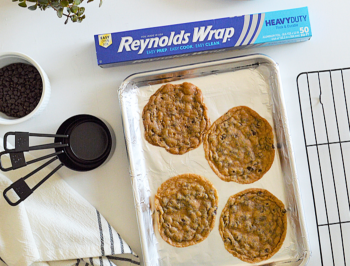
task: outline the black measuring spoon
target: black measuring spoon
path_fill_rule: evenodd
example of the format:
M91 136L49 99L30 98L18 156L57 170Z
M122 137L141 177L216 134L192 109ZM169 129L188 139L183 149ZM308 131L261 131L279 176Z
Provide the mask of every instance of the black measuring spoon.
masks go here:
M9 132L4 135L4 152L0 152L0 170L5 171L14 170L35 162L50 158L51 159L25 176L16 181L3 191L3 195L5 199L11 206L15 206L24 200L34 192L37 188L62 167L65 166L72 170L79 171L87 171L92 170L100 166L110 158L115 147L115 137L111 128L101 120L93 116L84 114L74 116L63 122L55 134L44 134L24 132ZM28 186L25 180L58 159L61 163L47 175L37 184L32 189ZM25 161L24 153L33 150L49 149L54 148L55 152L30 161ZM29 137L54 137L54 143L29 147ZM7 154L10 156L11 166L6 168L2 165L1 157ZM20 199L14 202L12 202L6 194L12 188ZM15 137L15 149L9 149L7 145L7 138L12 135Z

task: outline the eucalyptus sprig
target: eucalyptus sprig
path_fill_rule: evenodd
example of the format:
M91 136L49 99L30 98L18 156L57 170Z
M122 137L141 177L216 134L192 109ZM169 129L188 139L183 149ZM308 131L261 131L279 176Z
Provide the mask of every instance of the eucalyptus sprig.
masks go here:
M73 22L82 22L85 18L85 7L79 7L80 4L84 2L84 0L11 0L15 2L19 1L18 5L21 7L26 8L28 7L29 10L37 10L38 8L44 12L47 8L51 8L56 11L58 18L66 17L65 24L70 20ZM95 0L88 0L87 3L93 2ZM99 6L101 6L103 0L100 0ZM29 6L27 4L29 2L34 4Z

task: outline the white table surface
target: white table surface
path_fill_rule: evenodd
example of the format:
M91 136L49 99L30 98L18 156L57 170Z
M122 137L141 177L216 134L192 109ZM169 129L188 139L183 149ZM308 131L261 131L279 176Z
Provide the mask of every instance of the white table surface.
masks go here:
M45 70L51 82L52 92L49 104L42 114L22 124L0 127L0 138L8 131L21 131L54 133L60 124L71 116L82 113L87 113L103 118L111 124L115 131L118 143L113 157L106 165L90 172L80 173L64 169L59 172L66 182L97 208L137 253L141 255L141 249L129 173L129 164L127 159L117 94L118 87L127 76L136 72L236 56L253 53L264 53L279 63L287 113L296 160L303 204L312 253L318 253L318 248L313 206L302 132L296 84L296 76L301 72L350 66L350 57L349 48L350 2L345 0L303 0L258 0L252 1L216 0L125 0L104 0L102 7L98 8L98 0L86 5L86 20L82 23L64 25L64 19L58 19L52 10L34 12L19 7L10 0L0 0L0 52L13 51L24 53L34 58ZM97 66L93 35L98 34L144 28L232 16L301 7L307 5L309 8L313 37L307 42L228 52L217 54L103 69ZM320 266L311 257L309 266Z

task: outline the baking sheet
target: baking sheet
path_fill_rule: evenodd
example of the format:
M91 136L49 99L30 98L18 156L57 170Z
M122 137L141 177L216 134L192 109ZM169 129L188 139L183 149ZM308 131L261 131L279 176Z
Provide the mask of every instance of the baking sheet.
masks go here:
M251 265L234 257L226 251L218 230L220 214L230 196L248 188L265 188L285 203L288 216L288 225L287 236L281 249L271 258L255 265L280 265L302 265L306 263L309 254L303 222L291 151L287 131L283 105L281 99L278 77L278 69L274 63L263 56L251 56L229 61L208 63L203 65L195 65L182 69L173 69L152 73L140 74L126 80L121 87L119 95L123 115L123 119L126 141L130 161L136 208L138 211L140 232L143 249L145 265L224 265ZM276 157L270 170L258 181L252 184L240 184L232 182L224 182L213 172L205 158L203 144L196 149L182 155L173 155L167 152L162 148L151 145L144 138L144 132L142 118L142 111L151 96L159 87L168 82L175 83L192 82L201 89L211 122L213 122L231 108L235 106L245 105L256 111L270 123L274 129L275 137ZM160 236L156 226L152 220L154 195L161 184L169 178L184 173L194 173L204 176L212 182L218 191L219 199L218 213L214 228L207 238L201 243L184 248L177 248L167 244Z

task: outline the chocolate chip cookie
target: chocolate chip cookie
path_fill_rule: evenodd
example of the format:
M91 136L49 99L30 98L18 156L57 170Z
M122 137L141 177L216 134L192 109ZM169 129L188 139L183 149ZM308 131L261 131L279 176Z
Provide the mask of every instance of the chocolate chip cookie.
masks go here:
M177 247L185 247L196 244L204 240L209 234L214 227L218 204L218 196L217 191L209 180L199 175L193 174L184 174L170 178L159 187L155 196L155 205L158 229L162 238L171 245Z
M236 257L246 262L255 263L271 258L281 247L285 238L287 230L287 217L284 205L281 201L268 191L263 189L248 189L231 196L228 200L221 214L220 218L219 231L225 246L226 250Z
M243 184L247 184L252 183L260 179L271 167L275 156L273 130L267 120L263 118L253 110L245 106L239 106L231 109L225 114L216 120L205 135L203 143L205 152L205 156L212 170L224 181L232 181Z
M150 98L143 110L142 116L145 133L144 134L145 138L150 144L165 148L170 154L183 154L198 147L202 142L204 132L210 127L210 121L207 112L207 108L203 100L203 95L200 89L191 83L186 82L182 84L167 84L160 87Z

